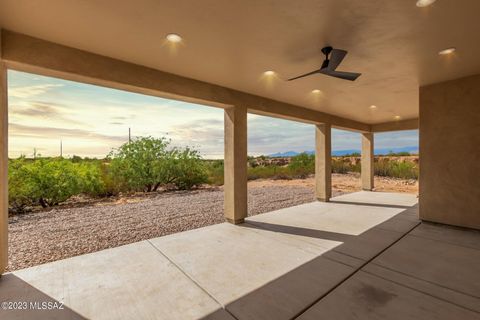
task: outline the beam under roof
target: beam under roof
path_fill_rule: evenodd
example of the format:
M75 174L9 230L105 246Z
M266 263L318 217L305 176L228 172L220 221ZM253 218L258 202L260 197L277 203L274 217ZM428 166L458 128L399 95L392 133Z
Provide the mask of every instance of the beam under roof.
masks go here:
M2 58L6 62L7 68L51 76L139 93L173 99L219 107L223 108L236 105L246 106L250 112L310 123L328 123L337 128L369 133L371 126L367 124L341 117L239 91L213 84L180 76L135 64L88 52L6 30L1 30Z
M419 127L419 119L417 118L415 119L411 119L389 122L388 122L376 124L371 125L371 131L374 132L387 132L392 131L411 130L418 129Z

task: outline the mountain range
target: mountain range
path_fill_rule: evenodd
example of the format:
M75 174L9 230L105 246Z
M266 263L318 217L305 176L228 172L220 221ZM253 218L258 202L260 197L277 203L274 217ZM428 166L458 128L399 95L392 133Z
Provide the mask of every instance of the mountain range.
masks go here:
M384 155L390 153L407 152L413 154L418 154L418 146L406 146L408 147L386 148L378 148L374 150L374 155ZM353 149L347 149L343 150L332 150L332 156L340 156L349 155L355 153L361 153L361 150ZM290 151L285 152L280 152L268 155L270 157L292 157L297 155L302 152ZM310 154L314 154L314 151L304 151L304 153Z

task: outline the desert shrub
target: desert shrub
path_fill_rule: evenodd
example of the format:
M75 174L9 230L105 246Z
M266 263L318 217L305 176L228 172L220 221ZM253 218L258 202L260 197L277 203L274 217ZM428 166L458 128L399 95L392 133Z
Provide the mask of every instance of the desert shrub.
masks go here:
M103 185L103 192L102 196L111 196L116 195L121 192L128 190L128 186L126 186L123 178L112 174L111 170L110 161L102 161L99 165L99 171L100 175Z
M76 171L80 184L80 192L92 196L98 196L106 194L106 188L101 169L101 162L97 161L91 161L87 162L81 162L75 163L74 167Z
M12 211L17 212L22 212L28 206L40 205L44 207L55 205L66 200L72 196L83 193L93 196L104 194L104 184L100 173L100 169L97 163L82 163L60 158L42 158L34 160L28 160L24 158L9 160L9 204Z
M345 174L352 171L350 162L343 161L345 160L340 158L338 159L332 159L331 166L332 164L332 172L334 173Z
M374 174L380 176L385 176L406 179L418 179L419 170L417 165L413 163L409 162L389 161L389 159L378 159L380 160L374 163Z
M161 184L167 182L170 177L167 176L170 158L170 153L167 149L169 142L163 138L143 137L124 144L117 149L112 150L108 157L112 159L108 171L113 182L118 185L120 189L131 191L145 191L147 192L156 191Z
M274 179L291 179L290 173L287 167L283 167L275 165L271 165L269 166L259 166L252 168L253 167L248 168L247 173L248 180L265 179L271 178Z
M290 172L293 177L304 178L311 174L315 172L315 155L310 155L306 153L302 153L292 158L288 168Z
M197 150L187 147L184 149L174 149L170 151L166 167L168 181L164 182L173 184L177 189L184 190L188 190L205 183L208 181L208 176L205 164Z
M173 186L179 189L190 189L208 181L208 177L206 167L197 150L188 147L183 149L179 148L169 148L169 141L163 138L142 137L130 142L124 144L110 153L111 163L103 168L103 172L108 172L107 184L107 189L114 193L120 191L141 191L150 192L155 191L161 186Z
M22 212L26 206L31 205L36 201L30 195L30 191L31 185L27 182L28 176L28 172L26 168L27 161L24 157L18 158L20 159L9 160L8 175L8 189L9 205L12 211L18 212Z
M208 178L208 183L212 185L223 185L224 183L224 164L223 160L211 160L205 162Z
M397 152L389 151L387 154L387 156L408 156L412 155L410 153L405 151Z
M39 204L43 207L55 205L66 200L73 195L80 193L82 190L82 182L77 170L71 161L59 158L53 158L51 159L40 159L32 161L26 161L25 159L15 160L11 162L9 173L9 189L11 206L22 207L29 205Z

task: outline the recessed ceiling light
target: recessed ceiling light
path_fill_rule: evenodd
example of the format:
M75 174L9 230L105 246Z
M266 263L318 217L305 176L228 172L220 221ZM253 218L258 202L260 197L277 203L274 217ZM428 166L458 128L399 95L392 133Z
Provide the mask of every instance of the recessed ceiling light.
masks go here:
M311 93L317 94L321 93L321 90L317 89L315 89L311 91L313 92Z
M174 43L177 43L182 41L182 39L180 35L173 33L169 33L171 34L167 34L166 37L167 41Z
M437 53L440 55L448 55L456 51L456 48L454 47L449 47L451 48L447 48L442 50Z
M378 107L376 105L372 105L371 104L370 109L375 109Z
M393 118L396 120L400 120L402 118L398 115L397 115Z
M272 76L275 75L275 72L271 70L267 70L269 71L265 71L264 74L264 75L268 76Z
M426 7L434 3L437 0L417 0L416 5L418 7Z

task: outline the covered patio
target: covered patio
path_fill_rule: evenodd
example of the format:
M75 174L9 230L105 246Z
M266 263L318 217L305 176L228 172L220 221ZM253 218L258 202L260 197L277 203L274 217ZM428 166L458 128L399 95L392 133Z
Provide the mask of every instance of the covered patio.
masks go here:
M65 310L12 310L1 312L9 319L129 319L136 318L159 319L373 319L477 319L480 311L480 278L476 267L480 261L480 233L420 222L417 217L417 199L413 195L365 191L336 197L330 203L316 202L251 217L239 226L224 223L54 262L6 274L2 278L1 298L7 301L47 301L65 303Z
M0 310L0 319L320 319L478 319L480 315L480 210L480 71L478 38L480 2L476 0L361 1L313 0L297 6L290 2L224 1L195 2L191 1L48 1L0 0L0 249L0 301L64 304L65 310L41 310L39 305L28 306L22 310ZM162 237L4 274L8 261L8 114L7 73L10 69L97 85L121 90L218 107L224 109L224 205L225 223ZM303 122L315 126L315 202L247 218L247 113L264 115ZM377 132L418 129L420 138L420 196L373 192L374 137ZM331 128L354 131L362 134L361 175L363 191L332 198L331 173ZM343 67L363 74L354 82L317 75L294 82L284 80L320 66L322 59L320 48L329 45L350 51ZM162 43L174 30L184 36L175 45Z

